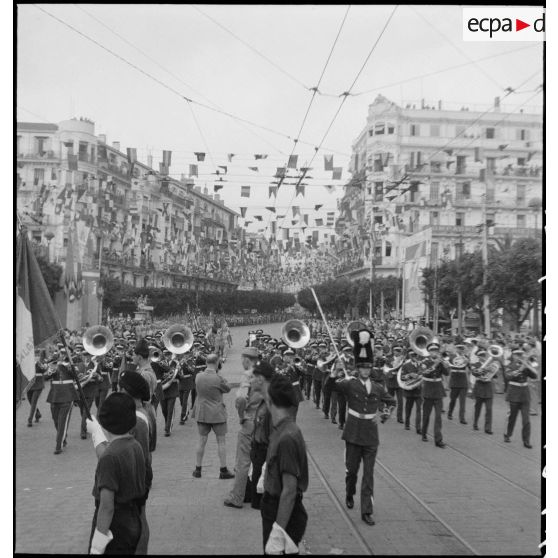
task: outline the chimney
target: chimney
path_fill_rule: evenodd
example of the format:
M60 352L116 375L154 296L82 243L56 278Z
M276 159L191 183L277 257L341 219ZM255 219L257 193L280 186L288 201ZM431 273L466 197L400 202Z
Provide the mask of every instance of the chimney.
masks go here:
M99 134L98 137L99 141L105 144L106 144L106 134Z
M438 110L442 110L442 102L440 99L438 102Z
M112 143L112 147L118 151L120 151L120 143L119 141L115 141L113 142Z
M498 95L494 100L494 108L495 112L499 112L500 110L500 98Z

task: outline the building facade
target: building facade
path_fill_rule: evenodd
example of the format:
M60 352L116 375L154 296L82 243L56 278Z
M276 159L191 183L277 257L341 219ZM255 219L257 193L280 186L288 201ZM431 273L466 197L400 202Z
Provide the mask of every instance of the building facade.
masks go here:
M124 284L137 287L177 287L200 291L230 292L239 284L234 273L226 264L230 251L239 243L238 215L224 204L218 194L211 195L186 179L177 180L168 176L168 168L159 172L135 159L135 150L121 151L119 142L108 143L104 135L96 136L94 122L84 118L73 119L56 124L17 123L17 207L31 237L45 252L51 261L64 263L67 253L69 231L75 230L78 245L77 256L85 270L98 270L103 275L116 278Z
M502 112L497 97L491 110L473 111L463 107L458 110L444 110L440 101L436 107L424 104L400 106L379 95L369 107L366 125L352 146L351 172L353 176L339 205L337 231L342 241L338 247L342 262L338 275L355 279L369 276L372 253L374 257L374 272L378 275L399 275L404 257L404 239L417 232L432 228L431 264L443 258L451 259L481 247L483 223L487 223L489 244L542 233L542 115L519 112Z

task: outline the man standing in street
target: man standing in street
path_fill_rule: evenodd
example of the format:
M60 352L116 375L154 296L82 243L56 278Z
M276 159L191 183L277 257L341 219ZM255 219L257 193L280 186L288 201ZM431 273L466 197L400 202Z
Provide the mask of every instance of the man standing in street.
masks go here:
M305 532L308 517L302 502L303 494L308 488L308 466L305 442L299 427L293 419L293 409L297 404L297 398L291 382L287 377L278 375L272 379L268 389L268 404L273 426L268 448L264 481L264 491L261 501L261 509L264 553L269 554L298 554L298 546Z
M253 347L248 347L243 350L241 357L249 385L242 383L237 392L235 404L239 416L240 428L238 435L235 465L235 480L233 488L224 502L225 507L242 508L246 491L246 487L250 465L250 454L252 435L254 427L254 418L256 410L264 397L262 391L258 386L261 382L255 382L254 371L258 356L258 350Z
M207 366L205 370L197 375L195 382L197 395L193 410L193 416L196 420L198 425L199 440L196 452L196 467L193 473L194 478L201 478L202 462L209 433L212 429L216 434L220 464L220 479L230 479L235 477L226 467L226 449L225 436L227 432L227 419L226 408L223 402L223 394L230 392L231 388L226 380L218 374L219 356L213 353L207 356L206 362Z
M390 396L384 386L370 379L373 366L373 358L371 341L372 336L369 330L351 331L355 361L358 377L347 376L338 382L339 389L343 392L346 398L348 407L348 414L342 438L345 442L346 488L346 505L351 510L354 506L353 496L356 492L357 476L361 460L363 464L363 472L360 496L361 518L369 525L374 525L373 512L373 503L374 483L373 478L375 461L379 442L377 414L381 402L393 407L397 404L394 398Z

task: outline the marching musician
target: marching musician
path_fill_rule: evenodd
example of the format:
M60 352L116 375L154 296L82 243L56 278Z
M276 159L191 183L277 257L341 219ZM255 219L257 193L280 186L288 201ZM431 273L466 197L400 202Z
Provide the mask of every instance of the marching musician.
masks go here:
M97 393L95 397L95 404L98 411L106 398L111 387L111 374L113 370L113 364L111 359L106 355L97 357L99 364L99 372L101 377L101 381L97 387Z
M291 347L284 351L283 356L285 367L285 374L290 380L293 386L296 395L297 403L293 410L295 421L298 411L298 407L300 402L305 400L300 386L300 379L302 375L302 370L294 365L294 360L295 352Z
M468 378L469 366L469 362L465 354L465 345L461 344L455 346L457 353L450 357L450 374L449 378L450 400L447 418L451 420L453 411L455 407L457 400L459 400L459 418L461 424L468 424L465 419L466 409L466 401L469 384ZM476 356L479 357L479 351L477 351Z
M323 361L327 360L327 344L323 341L318 343L318 356L315 367L313 376L314 394L314 402L317 410L320 408L320 402L322 390L322 384L323 372L320 366Z
M387 389L389 394L396 397L397 405L397 419L398 423L403 423L403 391L399 386L397 379L397 374L399 369L403 363L402 347L398 345L394 345L392 351L394 353L386 358L386 376L385 380Z
M99 361L94 357L85 352L81 361L76 357L78 372L78 377L85 375L87 379L81 383L81 385L85 400L85 406L81 400L78 400L78 405L80 409L81 417L80 435L81 439L87 439L87 428L86 421L88 412L90 413L91 409L99 390L98 387L102 380L101 374L99 372ZM76 345L76 355L81 354L81 349L84 345Z
M406 430L410 430L410 423L413 406L416 408L415 415L415 427L417 435L422 433L422 390L420 385L412 389L404 390L405 404L405 417L404 421ZM420 376L419 355L411 349L408 353L408 358L403 364L401 368L401 380L406 382L412 379L416 379Z
M161 381L161 389L163 396L161 403L162 412L165 420L165 437L170 437L174 421L174 411L177 397L179 396L179 380L182 376L182 354L172 354L171 359L167 366L168 367Z
M27 424L28 428L33 426L33 419L34 417L37 424L42 416L37 406L39 398L44 388L44 376L48 371L48 366L45 362L45 351L40 349L35 349L35 377L31 380L31 384L27 390L27 396L30 406L30 411Z
M308 346L308 352L305 359L306 365L304 369L305 379L304 389L305 393L306 400L310 400L314 373L317 359L316 345L315 342L310 342Z
M66 447L67 443L66 439L68 426L71 415L71 410L74 402L78 398L72 374L70 368L70 362L65 348L59 349L60 359L54 372L50 375L51 385L49 393L47 397L47 401L51 406L51 412L56 430L56 445L54 455L62 453L62 446Z
M435 445L440 448L444 448L445 444L442 438L442 420L441 416L442 412L443 399L446 395L442 380L442 376L449 376L449 366L441 357L439 352L440 346L437 341L433 340L426 347L429 354L421 364L423 368L422 396L423 400L422 416L422 425L421 432L423 441L428 441L427 435L430 416L433 408L435 412L434 425L434 435Z
M492 411L494 392L492 380L499 370L499 365L497 360L490 359L486 360L487 352L481 349L477 353L477 357L487 365L486 370L480 368L480 365L475 367L472 372L476 379L473 389L473 395L475 399L473 430L479 430L478 426L482 405L485 404L485 422L484 431L488 434L493 434L492 429ZM489 377L486 373L491 374Z
M537 373L524 362L522 358L524 353L521 349L517 349L512 352L511 361L509 366L505 373L508 383L506 399L509 403L510 409L508 419L507 430L504 436L504 441L509 443L513 432L518 413L521 411L522 419L522 438L524 447L531 449L530 438L530 431L531 429L529 416L530 402L530 393L528 381L529 377L535 379L538 377Z
M354 506L353 497L356 491L357 475L361 459L363 463L363 471L360 496L361 519L369 525L374 525L373 512L373 477L374 467L379 441L377 421L377 414L380 402L390 405L395 405L397 401L388 394L386 389L370 379L373 362L371 340L372 336L369 330L352 331L351 332L355 362L358 377L347 376L338 382L338 386L345 396L348 404L348 414L342 438L345 442L346 490L346 505L351 510Z
M178 386L179 392L179 400L181 407L180 420L180 424L184 425L188 418L189 414L188 405L188 400L194 385L195 372L194 367L195 354L189 354L181 361L181 375L179 378Z

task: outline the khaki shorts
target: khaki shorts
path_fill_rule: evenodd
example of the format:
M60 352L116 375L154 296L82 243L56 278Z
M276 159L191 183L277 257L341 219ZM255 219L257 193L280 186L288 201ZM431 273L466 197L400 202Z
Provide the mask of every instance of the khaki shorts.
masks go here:
M212 429L214 431L216 436L224 436L227 432L227 422L219 423L211 423L197 422L199 434L202 436L207 436Z

